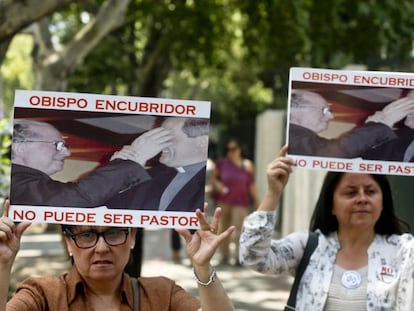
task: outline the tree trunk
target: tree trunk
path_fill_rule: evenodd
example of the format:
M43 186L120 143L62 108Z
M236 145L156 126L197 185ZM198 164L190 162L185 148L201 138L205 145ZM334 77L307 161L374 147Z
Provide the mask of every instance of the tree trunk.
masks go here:
M48 45L43 42L48 39L44 35L44 31L37 32L36 41L36 45L40 48L44 48L43 52L36 53L38 58L34 60L37 81L36 82L36 88L44 90L65 91L67 84L67 80L81 61L100 41L105 36L117 27L123 24L130 0L108 0L103 3L95 17L76 34L72 40L60 51L46 49Z
M2 0L0 3L0 42L12 38L17 33L32 23L41 19L45 16L50 15L51 13L60 9L72 2L76 2L77 1L65 0L49 0L45 1L33 0Z
M14 35L21 31L29 25L62 8L72 2L76 2L77 1L65 0L49 0L45 1L33 0L0 0L0 67L1 67L11 41ZM0 97L1 117L3 117L3 104L2 81L0 76Z
M139 96L158 96L162 89L165 80L171 68L171 59L169 47L160 43L162 36L161 31L155 26L155 22L152 21L146 46L144 50L145 51L137 78L138 78L137 83L139 83Z

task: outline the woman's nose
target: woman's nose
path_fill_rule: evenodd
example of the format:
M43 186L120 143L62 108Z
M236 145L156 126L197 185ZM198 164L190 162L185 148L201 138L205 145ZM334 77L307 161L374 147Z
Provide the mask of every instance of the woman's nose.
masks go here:
M104 237L103 236L99 236L98 239L97 244L95 246L95 250L98 251L107 251L109 248L109 246L104 239Z
M365 201L367 200L367 195L363 189L362 189L358 191L358 200Z

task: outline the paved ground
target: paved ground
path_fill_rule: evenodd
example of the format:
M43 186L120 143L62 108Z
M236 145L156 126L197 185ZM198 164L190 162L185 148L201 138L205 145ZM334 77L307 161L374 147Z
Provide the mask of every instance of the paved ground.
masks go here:
M265 276L242 267L226 266L217 265L217 272L238 311L277 311L282 310L287 298L292 278ZM57 275L68 269L69 263L64 253L59 234L52 232L45 234L27 234L23 237L22 246L15 263L12 284L12 289L17 282L31 275ZM142 271L142 276L152 276L163 275L173 279L190 292L197 296L196 286L188 260L183 249L182 254L183 259L179 264L171 261L170 240L170 231L163 229L145 229L145 241L144 260ZM219 255L212 262L217 264Z

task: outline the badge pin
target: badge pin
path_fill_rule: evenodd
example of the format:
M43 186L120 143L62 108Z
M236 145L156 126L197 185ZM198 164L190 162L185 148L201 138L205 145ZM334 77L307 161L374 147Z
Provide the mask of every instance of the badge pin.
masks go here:
M391 266L386 265L382 265L379 269L377 275L379 280L383 282L388 284L392 282L396 277L396 273L395 269Z
M341 280L344 287L349 289L353 289L357 288L361 285L362 281L362 278L359 272L352 270L350 270L343 273L342 278Z

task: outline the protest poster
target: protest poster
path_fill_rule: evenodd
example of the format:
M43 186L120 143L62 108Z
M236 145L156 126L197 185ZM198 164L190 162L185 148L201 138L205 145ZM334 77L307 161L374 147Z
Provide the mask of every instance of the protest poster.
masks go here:
M15 90L10 203L10 218L17 222L21 222L141 227L183 228L198 229L198 220L195 214L197 208L203 209L211 102L200 101L77 93Z
M290 70L290 79L288 99L288 116L286 140L288 145L288 155L294 159L296 168L322 170L410 176L414 174L414 74L393 72L336 70L297 67Z

